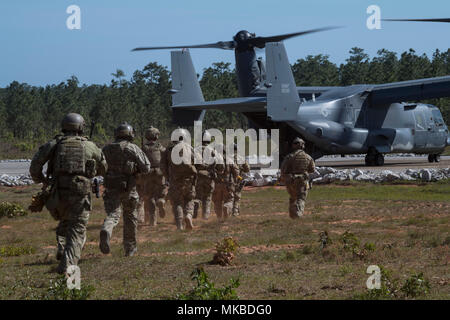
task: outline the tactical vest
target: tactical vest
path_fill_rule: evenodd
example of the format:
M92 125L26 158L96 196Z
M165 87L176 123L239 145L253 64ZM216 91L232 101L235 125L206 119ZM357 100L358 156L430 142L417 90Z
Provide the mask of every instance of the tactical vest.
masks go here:
M310 160L307 154L302 150L298 150L293 154L291 159L290 160L290 173L299 174L306 173L310 162Z
M159 143L155 142L157 143L149 143L144 145L144 151L150 162L152 168L159 168L161 164L162 152L162 147Z
M169 164L169 170L171 178L172 179L189 177L196 174L198 172L193 164L187 164L183 162L179 164L174 164L171 158L172 156L172 151L174 146L173 146L169 148L167 152L168 152L167 156L170 157ZM183 151L190 147L187 145L183 147ZM191 155L191 159L188 160L192 161L192 153ZM193 150L190 151L193 152Z
M129 175L132 174L133 169L131 167L133 162L128 161L130 160L128 154L124 151L128 143L127 141L121 141L119 142L115 142L105 146L103 150L108 167L108 173Z
M209 175L209 171L210 171L213 164L207 164L206 161L207 160L205 156L204 158L205 149L207 148L206 146L202 146L201 150L202 154L201 153L202 159L201 163L195 165L197 170L200 173L198 174ZM211 154L211 158L214 154L214 153L212 150Z
M55 159L53 162L53 173L55 176L70 175L77 175L86 176L86 150L84 144L85 138L74 136L68 136L66 137L62 137L58 142L56 146L55 155Z

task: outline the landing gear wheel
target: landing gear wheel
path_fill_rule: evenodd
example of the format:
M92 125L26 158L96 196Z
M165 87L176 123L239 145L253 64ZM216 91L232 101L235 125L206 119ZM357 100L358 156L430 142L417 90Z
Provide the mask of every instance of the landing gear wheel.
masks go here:
M435 161L435 155L431 154L429 154L428 157L428 162L432 163L433 162Z
M437 163L441 162L440 161L440 155L435 155L434 161Z
M372 156L366 155L365 158L365 162L366 166L373 166L374 164L374 157Z
M384 164L384 158L383 154L380 153L376 155L374 161L376 166L383 166Z

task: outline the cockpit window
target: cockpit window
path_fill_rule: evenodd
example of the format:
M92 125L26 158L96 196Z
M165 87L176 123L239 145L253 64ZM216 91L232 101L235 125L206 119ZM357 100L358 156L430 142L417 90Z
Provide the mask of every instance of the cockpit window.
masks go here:
M425 124L425 119L422 112L415 112L416 124L416 129L419 130L425 130L426 122Z
M434 119L436 125L439 126L443 126L444 124L442 116L439 110L432 110L433 119Z

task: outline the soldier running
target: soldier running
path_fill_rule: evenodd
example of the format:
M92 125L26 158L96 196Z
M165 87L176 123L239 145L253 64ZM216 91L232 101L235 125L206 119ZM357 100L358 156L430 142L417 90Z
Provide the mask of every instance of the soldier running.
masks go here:
M34 182L50 186L50 194L45 205L55 219L59 221L56 231L57 247L56 259L61 261L57 269L57 273L65 273L69 265L77 265L81 256L81 252L86 240L86 229L92 208L91 193L91 179L96 176L105 175L107 165L102 151L92 142L82 136L84 130L85 122L81 115L74 113L69 113L63 119L61 124L63 135L59 135L47 143L41 146L33 158L30 167L30 174ZM42 174L43 165L48 162L47 177Z
M150 163L147 157L141 149L136 145L132 143L134 136L134 131L131 125L125 122L118 126L115 131L115 140L113 143L106 145L103 149L108 165L108 169L104 181L105 188L104 203L107 216L104 221L100 235L100 249L102 253L106 254L110 252L110 240L114 227L119 223L121 211L123 211L124 224L123 227L123 243L125 256L133 256L137 250L137 242L136 238L137 230L137 208L139 200L139 196L136 189L136 177L140 174L147 174L150 170Z

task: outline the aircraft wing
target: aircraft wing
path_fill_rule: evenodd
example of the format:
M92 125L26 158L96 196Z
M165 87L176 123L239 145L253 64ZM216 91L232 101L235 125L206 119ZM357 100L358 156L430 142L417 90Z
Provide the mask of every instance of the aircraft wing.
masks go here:
M232 112L266 112L266 97L243 97L241 98L232 98L216 100L212 101L189 103L182 103L172 106L172 110L187 110L191 111L212 110L220 110Z
M341 87L335 86L297 86L296 88L298 93L300 96L304 95L321 94L327 91L338 88L342 88ZM257 95L265 95L267 92L267 88L263 87L257 89L254 93Z
M296 86L297 90L300 95L305 94L310 94L323 93L330 90L338 88L340 88L341 87L333 86Z
M445 97L450 97L450 76L444 76L442 77L438 77L398 82L376 85L374 85L365 92L370 92L370 98L373 105L397 102L414 101L418 101L426 99L440 98Z

